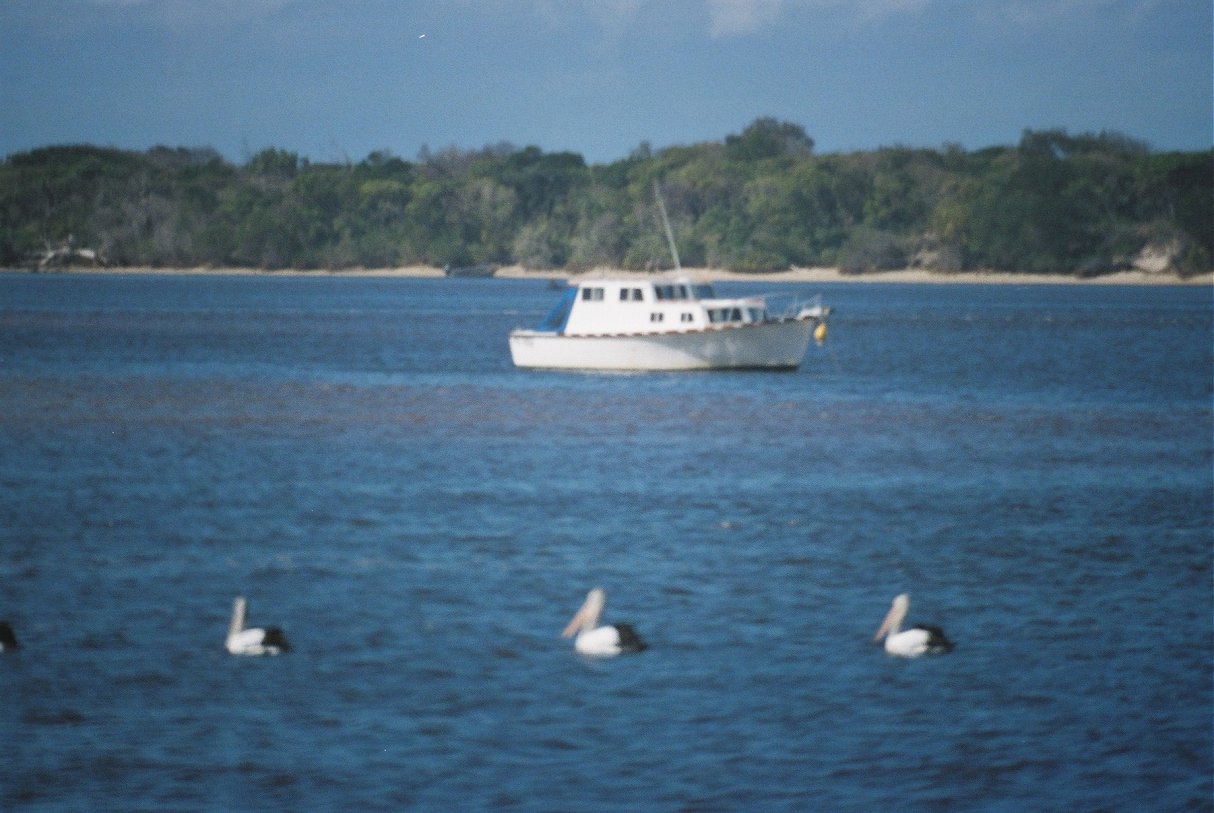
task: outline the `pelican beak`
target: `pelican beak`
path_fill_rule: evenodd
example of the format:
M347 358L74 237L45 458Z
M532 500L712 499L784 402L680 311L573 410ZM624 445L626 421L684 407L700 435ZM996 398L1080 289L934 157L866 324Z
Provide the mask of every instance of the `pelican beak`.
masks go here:
M877 642L881 641L893 625L894 621L895 612L894 608L891 608L873 638L873 642Z
M588 593L585 601L561 635L566 638L571 637L580 629L592 627L597 623L605 602L605 592L600 588L594 588Z
M898 628L907 614L909 606L909 595L900 593L894 600L880 627L873 638L874 642L880 641L887 633Z
M562 638L568 638L573 636L583 625L587 617L589 608L588 604L582 606L569 623L562 633Z

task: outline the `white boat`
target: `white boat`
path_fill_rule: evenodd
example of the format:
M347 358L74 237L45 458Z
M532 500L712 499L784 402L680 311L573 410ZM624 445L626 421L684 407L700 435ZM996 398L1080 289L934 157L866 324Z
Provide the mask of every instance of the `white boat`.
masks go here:
M822 339L830 309L817 302L793 305L779 313L772 313L765 297L720 298L710 284L680 276L651 279L622 277L588 278L571 283L555 307L535 328L513 330L508 341L515 366L530 369L636 371L663 371L735 369L797 369L804 357L812 334Z

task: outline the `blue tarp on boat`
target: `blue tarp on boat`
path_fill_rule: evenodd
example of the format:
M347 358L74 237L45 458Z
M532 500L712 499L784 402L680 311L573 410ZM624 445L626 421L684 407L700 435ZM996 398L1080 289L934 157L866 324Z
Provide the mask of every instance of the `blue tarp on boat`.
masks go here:
M536 331L559 333L563 332L577 295L577 286L571 286L564 293L557 303L547 315L536 327Z

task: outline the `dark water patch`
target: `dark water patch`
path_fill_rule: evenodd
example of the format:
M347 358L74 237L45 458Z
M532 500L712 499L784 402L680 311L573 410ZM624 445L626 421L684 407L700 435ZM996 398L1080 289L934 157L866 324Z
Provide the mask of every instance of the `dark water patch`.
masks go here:
M61 709L31 709L26 711L22 718L22 722L27 725L52 726L78 726L87 722L86 716L77 710L69 708Z

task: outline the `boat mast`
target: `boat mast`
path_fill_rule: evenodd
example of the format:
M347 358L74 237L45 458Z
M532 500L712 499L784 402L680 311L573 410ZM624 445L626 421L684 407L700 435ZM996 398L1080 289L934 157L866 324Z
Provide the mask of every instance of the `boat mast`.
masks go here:
M673 258L676 271L681 271L681 265L671 226L667 214L663 199L660 192L658 181L654 179L653 186L665 232Z

